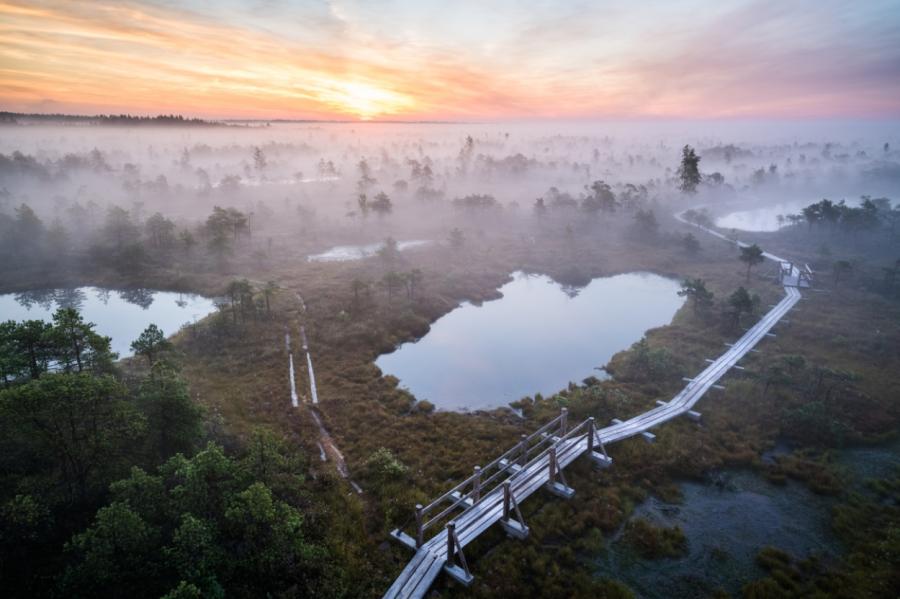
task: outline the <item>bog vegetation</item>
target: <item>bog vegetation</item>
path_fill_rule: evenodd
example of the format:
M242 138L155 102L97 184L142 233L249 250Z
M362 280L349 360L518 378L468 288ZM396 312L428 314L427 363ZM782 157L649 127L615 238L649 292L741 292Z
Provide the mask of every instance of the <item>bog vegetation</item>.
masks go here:
M478 126L355 128L348 126L201 127L186 137L179 128L142 127L134 138L104 127L23 127L5 124L0 157L0 292L83 284L152 287L218 296L218 312L177 332L151 326L131 343L136 356L118 361L105 338L74 309L60 309L49 323L33 320L0 324L0 578L11 597L380 596L410 555L387 541L390 529L411 524L414 504L426 502L566 407L574 418L628 418L666 400L781 297L766 251L809 265L826 293L809 292L796 316L700 405L705 425L675 421L658 430L655 446L629 440L613 448L614 467L599 474L583 463L566 472L577 494L570 502L536 499L521 506L533 536L515 544L495 530L465 549L478 582L467 591L441 580L436 591L451 596L629 597L627 586L596 576L592 560L618 531L643 559L679 559L690 542L681 531L629 519L635 505L651 494L677 502L677 481L735 467L751 468L775 484L803 484L834 499L831 525L841 551L822 559L760 547L758 580L744 580L744 596L895 596L900 584L900 517L894 476L871 483L866 494L856 493L830 457L845 446L884 442L896 433L900 419L900 237L894 200L900 155L882 142L692 143L650 135L618 140L613 133ZM596 372L549 396L525 396L506 409L471 414L439 411L372 364L379 354L427 334L430 324L463 302L489 301L514 270L548 275L574 293L596 276L645 270L679 278L686 303L670 325L652 330ZM720 232L749 242L740 250L672 216L712 228L717 215L754 197L763 204L784 194L837 198L812 202L775 233ZM381 249L371 257L330 263L307 259L332 247L374 245ZM790 444L791 453L771 462L759 457L778 440ZM315 366L319 403L312 405L306 350ZM288 357L294 358L298 408L291 406Z

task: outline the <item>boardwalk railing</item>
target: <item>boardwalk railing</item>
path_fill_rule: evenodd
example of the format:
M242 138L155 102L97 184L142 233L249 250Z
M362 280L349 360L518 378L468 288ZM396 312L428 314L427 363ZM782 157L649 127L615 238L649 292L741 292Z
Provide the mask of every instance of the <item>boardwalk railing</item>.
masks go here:
M385 597L422 597L441 570L463 584L469 585L473 579L462 549L495 523L499 522L506 532L514 538L525 538L529 533L518 504L542 487L564 498L570 498L575 492L566 484L563 469L587 450L596 446L599 442L593 418L589 418L564 433L561 427L566 421L567 413L564 409L561 414L524 439L534 442L528 447L535 455L523 464L517 461L502 462L510 453L524 455L518 445L495 460L499 471L511 474L487 490L483 488L481 496L453 519L445 522L444 528L416 549L416 554L386 594ZM394 536L414 548L414 542L398 531L394 531ZM608 464L608 458L601 454L594 454L598 463ZM432 524L443 517L439 515L432 518L427 524ZM439 499L449 500L446 494L431 504L439 506ZM471 483L471 478L463 482Z
M394 538L413 548L421 547L427 530L439 523L444 522L454 511L470 508L501 483L504 475L508 476L520 470L538 453L560 436L566 434L567 424L567 412L564 408L559 415L529 435L523 435L517 444L489 463L484 466L475 466L471 475L425 506L418 503L415 507L415 538L411 537L398 528L391 533ZM446 503L450 504L443 509L439 509Z

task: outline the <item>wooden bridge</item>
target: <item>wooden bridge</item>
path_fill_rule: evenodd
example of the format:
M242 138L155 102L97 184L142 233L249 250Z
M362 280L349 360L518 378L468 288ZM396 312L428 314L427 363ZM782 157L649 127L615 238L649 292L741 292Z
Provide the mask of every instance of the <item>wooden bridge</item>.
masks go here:
M542 487L563 498L569 498L576 492L566 484L564 469L581 455L586 455L599 467L609 467L613 462L605 450L608 444L639 435L651 443L655 438L650 429L682 415L697 421L702 416L692 408L730 370L761 341L772 334L771 329L802 298L798 287L809 287L811 271L767 253L765 257L777 262L786 296L721 355L693 379L686 379L687 385L668 402L657 402L657 407L625 421L614 419L610 425L599 428L592 417L571 426L565 409L555 418L530 435L523 435L519 443L483 467L476 467L473 474L427 505L416 505L413 537L398 529L391 535L416 553L385 594L385 598L422 598L442 571L458 582L468 586L474 580L462 549L495 524L499 524L510 537L521 539L527 538L529 531L518 505ZM426 534L432 529L439 529L427 541Z

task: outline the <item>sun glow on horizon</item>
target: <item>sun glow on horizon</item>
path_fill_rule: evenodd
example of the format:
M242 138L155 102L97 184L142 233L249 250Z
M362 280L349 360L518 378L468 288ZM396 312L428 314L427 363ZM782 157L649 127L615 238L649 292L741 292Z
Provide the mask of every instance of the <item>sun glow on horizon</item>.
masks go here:
M321 101L338 113L353 115L363 120L370 120L377 117L396 115L414 109L415 104L413 99L408 96L368 84L356 81L336 81L318 94Z
M891 0L872 0L864 6L839 0L801 0L786 4L738 0L711 9L701 0L650 0L638 11L625 0L594 5L563 1L529 6L461 0L450 6L427 0L394 0L384 5L357 0L299 3L269 3L260 11L249 1L234 0L215 10L199 1L0 0L0 110L27 112L176 112L211 118L427 119L589 118L900 117L900 47L894 40L900 17Z

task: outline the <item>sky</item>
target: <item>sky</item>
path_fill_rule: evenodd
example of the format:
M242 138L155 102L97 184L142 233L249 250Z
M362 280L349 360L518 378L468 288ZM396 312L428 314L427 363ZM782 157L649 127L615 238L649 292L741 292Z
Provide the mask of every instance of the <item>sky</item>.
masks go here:
M111 3L88 0L36 1L0 0L0 110L49 113L176 113L207 118L452 120L822 118L900 118L900 0L721 0L610 0L606 1L406 0L119 0Z

